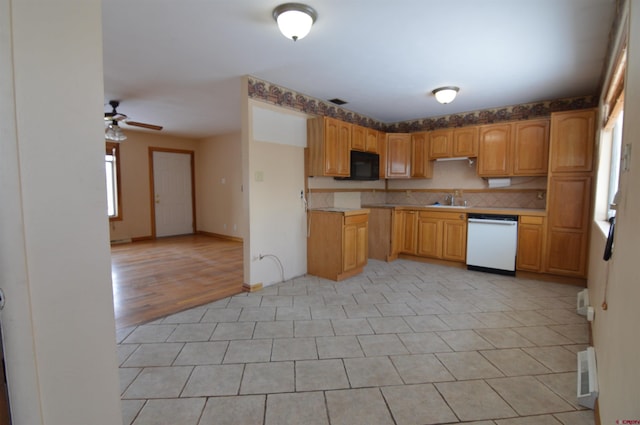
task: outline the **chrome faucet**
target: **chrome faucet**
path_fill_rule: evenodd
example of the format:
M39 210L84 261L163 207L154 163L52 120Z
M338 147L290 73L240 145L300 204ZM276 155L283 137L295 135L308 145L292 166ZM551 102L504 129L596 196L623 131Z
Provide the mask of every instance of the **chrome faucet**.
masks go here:
M455 196L452 194L447 194L445 198L445 202L447 202L448 201L450 206L454 206L455 204Z

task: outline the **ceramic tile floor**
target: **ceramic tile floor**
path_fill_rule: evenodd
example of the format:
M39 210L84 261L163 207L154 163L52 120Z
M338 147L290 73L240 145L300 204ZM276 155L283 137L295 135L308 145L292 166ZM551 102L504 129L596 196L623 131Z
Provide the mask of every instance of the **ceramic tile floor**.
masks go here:
M593 425L593 411L581 409L576 400L576 353L588 344L588 329L584 318L575 313L576 294L581 288L561 284L520 279L402 260L387 263L371 260L362 275L337 283L308 275L268 287L257 293L238 295L141 325L117 330L124 424L219 425L375 425L379 424L412 425L458 423L472 423L478 425Z

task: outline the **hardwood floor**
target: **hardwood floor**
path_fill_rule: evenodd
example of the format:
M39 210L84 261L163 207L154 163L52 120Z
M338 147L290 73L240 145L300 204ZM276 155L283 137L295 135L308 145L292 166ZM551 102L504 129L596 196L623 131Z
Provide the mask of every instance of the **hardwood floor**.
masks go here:
M143 323L190 308L208 303L241 292L243 281L243 251L241 242L230 241L203 235L188 235L112 246L112 279L116 327L120 328Z

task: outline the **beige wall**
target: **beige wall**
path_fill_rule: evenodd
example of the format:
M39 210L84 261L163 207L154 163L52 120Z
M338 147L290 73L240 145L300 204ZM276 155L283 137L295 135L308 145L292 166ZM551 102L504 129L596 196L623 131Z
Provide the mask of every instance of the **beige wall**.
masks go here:
M99 0L18 1L0 0L0 86L1 137L0 172L0 283L6 295L6 306L0 313L3 335L8 386L14 424L121 424L121 417L111 282L108 227L105 217L106 206L104 169L102 59L101 4Z
M259 283L267 285L286 279L306 274L306 215L304 203L300 196L304 188L304 149L306 145L306 116L297 112L258 102L247 101L245 116L247 128L246 139L244 140L247 156L245 166L245 189L248 193L247 205L249 205L249 236L245 242L245 282L252 285ZM260 254L277 256L259 260Z
M208 138L200 141L196 151L196 178L197 226L198 230L217 234L242 238L246 235L245 212L243 208L242 187L241 134L237 132Z
M176 149L195 151L198 145L197 140L164 135L160 133L150 133L125 129L128 139L120 143L121 180L123 220L110 222L110 240L114 241L148 237L152 235L150 196L149 147ZM196 192L198 188L198 181L196 181Z
M638 270L640 239L640 227L637 223L640 210L640 122L635 118L640 111L640 4L630 1L629 26L630 31L625 90L623 145L633 145L630 171L621 173L620 190L621 195L617 216L614 252L609 263L602 260L605 241L604 233L596 223L592 227L589 287L590 302L596 311L593 327L594 344L596 351L600 392L599 397L601 424L614 424L618 420L640 420L640 406L639 399L640 367L637 362L640 349L640 334L637 329L640 322L640 274ZM601 308L607 280L607 311Z

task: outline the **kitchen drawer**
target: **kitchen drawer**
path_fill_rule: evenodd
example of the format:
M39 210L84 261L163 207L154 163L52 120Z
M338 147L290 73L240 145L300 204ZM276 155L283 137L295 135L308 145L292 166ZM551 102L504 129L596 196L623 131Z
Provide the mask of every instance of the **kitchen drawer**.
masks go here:
M357 224L364 223L368 222L368 214L358 214L360 215L346 216L345 216L344 220L344 224L346 225L353 224Z
M540 216L521 216L520 215L519 220L521 224L527 224L542 225L544 222L544 217Z
M422 218L442 219L451 220L466 220L466 213L449 212L419 211L419 217Z

